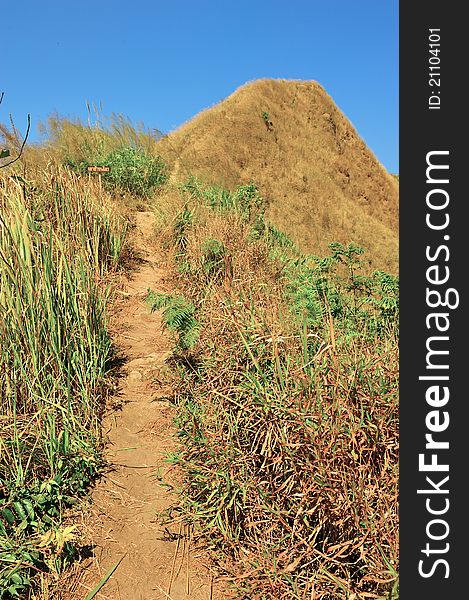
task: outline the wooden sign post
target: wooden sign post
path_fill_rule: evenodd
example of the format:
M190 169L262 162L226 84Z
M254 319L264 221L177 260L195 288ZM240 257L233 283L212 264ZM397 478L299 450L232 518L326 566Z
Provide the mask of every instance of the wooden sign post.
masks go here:
M100 173L110 172L110 166L90 165L88 166L87 167L87 171L90 173L95 173L102 174Z
M88 173L93 174L98 174L100 186L101 186L101 174L104 173L110 172L110 166L106 165L88 165L87 168Z

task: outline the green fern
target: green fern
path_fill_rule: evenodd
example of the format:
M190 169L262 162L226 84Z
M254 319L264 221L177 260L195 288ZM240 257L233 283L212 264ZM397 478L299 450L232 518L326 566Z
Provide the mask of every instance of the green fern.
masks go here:
M315 284L314 270L309 267L304 259L291 260L285 267L286 283L285 290L292 313L298 317L300 322L305 322L310 326L318 325L321 321L323 316L323 308L321 300L321 296Z
M176 217L173 228L173 241L179 251L179 257L183 256L186 250L188 241L187 238L187 232L193 223L193 213L186 205L181 212Z
M197 310L193 304L187 301L182 296L164 294L160 293L156 294L148 289L147 302L152 312L163 309L162 315L164 327L170 331L178 335L177 348L182 351L185 351L193 349L199 337L201 328L200 324L195 317Z
M290 248L296 250L295 244L288 235L271 224L267 225L265 233L265 238L268 244L273 247L277 246L281 248Z
M209 278L216 278L222 275L225 270L227 264L227 260L229 259L225 245L221 241L214 239L208 239L202 244L201 249L203 262L202 265L205 272Z

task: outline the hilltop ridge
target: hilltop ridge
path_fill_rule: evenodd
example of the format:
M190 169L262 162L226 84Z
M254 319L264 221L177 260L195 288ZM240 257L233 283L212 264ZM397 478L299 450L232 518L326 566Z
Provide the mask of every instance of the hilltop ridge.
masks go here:
M170 165L172 181L184 182L191 174L207 182L232 189L241 183L254 182L268 203L268 218L275 225L287 233L304 251L316 254L327 254L327 246L331 241L354 242L364 247L373 268L398 272L398 182L385 169L366 145L350 122L318 82L308 81L261 79L243 85L227 98L216 105L203 111L176 130L161 139L157 146L159 152Z

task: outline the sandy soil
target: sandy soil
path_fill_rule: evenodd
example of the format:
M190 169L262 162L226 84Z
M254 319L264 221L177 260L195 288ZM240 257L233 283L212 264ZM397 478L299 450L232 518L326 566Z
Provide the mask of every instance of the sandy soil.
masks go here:
M96 486L89 514L83 520L89 533L94 553L75 581L73 598L83 599L115 564L121 561L114 573L94 598L98 600L180 600L184 599L205 600L230 597L216 590L212 575L206 565L207 559L190 544L190 533L179 523L163 524L157 515L173 504L175 499L163 482L174 481L175 474L164 460L166 453L176 446L172 421L174 410L168 399L170 391L164 381L165 359L170 355L171 341L162 331L159 314L150 312L145 304L146 290L165 291L165 274L160 257L152 241L154 217L151 212L137 212L134 244L143 261L126 285L115 317L116 343L125 358L120 386L112 402L122 407L114 410L106 417L104 425L108 439L107 458L111 468Z

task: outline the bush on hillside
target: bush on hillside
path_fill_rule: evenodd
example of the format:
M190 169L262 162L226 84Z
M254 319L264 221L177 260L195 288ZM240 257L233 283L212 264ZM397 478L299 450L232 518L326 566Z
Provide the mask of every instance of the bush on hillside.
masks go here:
M164 184L167 179L167 172L165 162L158 156L154 157L130 147L118 149L110 153L105 160L105 164L110 166L110 172L106 174L104 181L107 186L114 189L118 189L138 196L145 197L149 196L156 188Z
M165 163L159 156L153 157L131 147L115 149L104 158L92 161L67 159L64 163L75 172L83 175L87 173L87 167L91 165L110 166L110 171L102 175L104 186L111 191L119 191L141 197L148 197L158 187L164 184L167 180L167 171Z
M203 260L203 267L208 277L213 277L215 278L222 274L226 269L228 256L225 245L220 241L216 239L208 239L203 243L201 248Z

